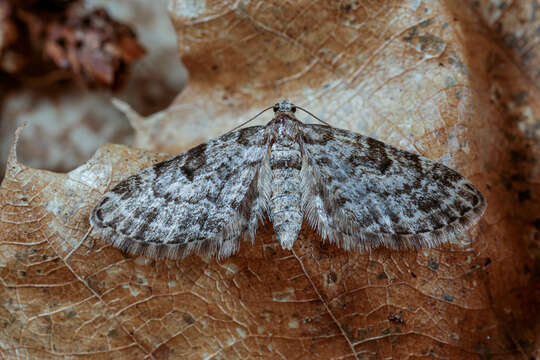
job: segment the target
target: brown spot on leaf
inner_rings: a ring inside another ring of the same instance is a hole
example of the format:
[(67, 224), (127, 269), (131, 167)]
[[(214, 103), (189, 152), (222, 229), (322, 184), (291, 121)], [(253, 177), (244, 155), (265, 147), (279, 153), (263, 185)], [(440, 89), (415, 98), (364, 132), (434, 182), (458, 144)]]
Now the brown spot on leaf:
[(338, 277), (337, 278), (337, 274), (333, 271), (330, 271), (327, 276), (327, 282), (330, 284), (332, 284), (336, 282)]
[(195, 323), (195, 320), (191, 314), (187, 313), (183, 313), (182, 317), (185, 323), (189, 325), (193, 325), (191, 324)]

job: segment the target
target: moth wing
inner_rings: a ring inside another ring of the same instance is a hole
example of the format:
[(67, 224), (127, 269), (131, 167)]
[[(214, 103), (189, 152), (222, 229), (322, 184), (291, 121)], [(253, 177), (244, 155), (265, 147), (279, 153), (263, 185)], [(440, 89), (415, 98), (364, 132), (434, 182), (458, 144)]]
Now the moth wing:
[(308, 222), (326, 239), (346, 249), (359, 248), (364, 250), (381, 246), (397, 249), (432, 247), (449, 240), (477, 222), (484, 212), (486, 205), (484, 197), (469, 181), (455, 171), (439, 163), (409, 152), (403, 151), (371, 138), (348, 131), (315, 124), (306, 124), (304, 128), (304, 148), (308, 170), (312, 175), (307, 177), (303, 204)]
[(265, 153), (263, 127), (257, 126), (242, 129), (229, 133), (193, 148), (186, 152), (150, 167), (120, 182), (101, 198), (92, 211), (90, 221), (95, 233), (110, 241), (114, 246), (131, 253), (160, 258), (181, 258), (194, 252), (225, 257), (237, 251), (240, 239), (255, 236), (261, 209), (261, 199), (258, 194), (256, 180), (260, 163)]

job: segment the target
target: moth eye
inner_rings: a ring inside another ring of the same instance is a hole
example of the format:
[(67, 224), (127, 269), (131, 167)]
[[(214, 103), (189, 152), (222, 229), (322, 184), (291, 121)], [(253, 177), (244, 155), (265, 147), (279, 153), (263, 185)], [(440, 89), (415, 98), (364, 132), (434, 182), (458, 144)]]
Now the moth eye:
[(291, 110), (294, 114), (296, 111), (296, 106), (292, 106), (291, 109)]
[(273, 111), (276, 112), (279, 110), (279, 104), (275, 104), (273, 107)]

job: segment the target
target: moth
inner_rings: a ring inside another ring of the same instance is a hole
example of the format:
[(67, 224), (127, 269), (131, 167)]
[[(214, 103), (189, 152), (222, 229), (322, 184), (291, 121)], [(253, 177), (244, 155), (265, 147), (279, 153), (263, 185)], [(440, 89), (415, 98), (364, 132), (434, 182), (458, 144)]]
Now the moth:
[(403, 151), (372, 138), (324, 124), (304, 124), (295, 117), (297, 107), (286, 100), (273, 106), (274, 117), (267, 125), (247, 127), (232, 131), (146, 169), (121, 181), (102, 197), (91, 212), (90, 221), (93, 231), (126, 252), (157, 258), (181, 258), (193, 253), (226, 258), (238, 251), (241, 241), (253, 241), (259, 224), (267, 219), (272, 223), (276, 238), (284, 249), (292, 249), (304, 220), (326, 241), (348, 250), (364, 251), (382, 246), (393, 249), (413, 249), (436, 246), (453, 238), (477, 222), (485, 211), (486, 201), (480, 192), (463, 176), (442, 164), (407, 151)]

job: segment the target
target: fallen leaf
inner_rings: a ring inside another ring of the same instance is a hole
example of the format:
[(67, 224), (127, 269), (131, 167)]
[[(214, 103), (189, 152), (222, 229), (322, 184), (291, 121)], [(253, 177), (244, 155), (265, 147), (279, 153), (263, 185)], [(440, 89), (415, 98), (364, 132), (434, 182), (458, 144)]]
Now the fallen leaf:
[[(101, 195), (119, 180), (166, 157), (155, 153), (109, 145), (102, 148), (86, 164), (64, 175), (32, 169), (17, 162), (13, 147), (0, 191), (0, 298), (4, 300), (0, 309), (0, 354), (6, 358), (46, 358), (61, 357), (187, 359), (213, 358), (362, 359), (432, 357), (461, 358), (531, 358), (538, 347), (537, 297), (538, 218), (538, 177), (533, 142), (520, 127), (524, 114), (539, 118), (536, 89), (479, 22), (474, 6), (419, 1), (351, 2), (302, 1), (291, 3), (255, 2), (230, 3), (208, 2), (171, 2), (170, 11), (179, 36), (182, 59), (190, 72), (190, 84), (172, 108), (145, 121), (131, 112), (139, 146), (176, 153), (229, 130), (262, 109), (286, 97), (336, 126), (360, 132), (448, 164), (472, 180), (487, 197), (488, 209), (478, 226), (452, 244), (429, 250), (400, 252), (381, 249), (368, 253), (347, 252), (324, 243), (306, 226), (290, 252), (277, 245), (271, 226), (261, 227), (254, 244), (244, 243), (237, 255), (222, 261), (191, 256), (181, 261), (159, 261), (125, 255), (88, 233), (88, 214)], [(519, 104), (514, 95), (525, 91), (529, 96)], [(256, 120), (263, 123), (270, 114)]]

